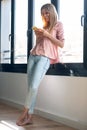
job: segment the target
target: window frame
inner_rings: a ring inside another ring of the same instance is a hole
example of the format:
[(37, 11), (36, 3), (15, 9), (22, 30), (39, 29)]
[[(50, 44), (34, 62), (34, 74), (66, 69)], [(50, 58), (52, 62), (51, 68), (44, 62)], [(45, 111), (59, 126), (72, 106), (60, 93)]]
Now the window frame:
[[(2, 63), (0, 67), (1, 69), (0, 70), (3, 72), (9, 72), (22, 73), (26, 73), (27, 71), (27, 64), (14, 64), (14, 51), (11, 51), (11, 63), (9, 64), (5, 63), (5, 64)], [(29, 51), (30, 49), (31, 51), (32, 46), (33, 45), (29, 43), (32, 43), (32, 30), (31, 30), (33, 18), (32, 16), (33, 8), (33, 1), (28, 1), (28, 22), (27, 37), (27, 47), (28, 45), (27, 54), (27, 59), (28, 61)], [(15, 5), (15, 0), (11, 0), (11, 36), (10, 34), (11, 42), (11, 50), (14, 50), (14, 15), (15, 11), (14, 13)], [(1, 8), (1, 0), (0, 2), (0, 10)], [(1, 20), (1, 16), (0, 18)], [(0, 30), (1, 32), (1, 28)], [(0, 43), (1, 45), (1, 41)], [(32, 19), (29, 19), (30, 18)]]
[[(62, 64), (60, 63), (53, 65), (52, 64), (48, 71), (47, 74), (48, 75), (59, 75), (72, 76), (70, 75), (79, 76), (83, 76), (87, 77), (87, 54), (86, 50), (87, 46), (86, 42), (87, 40), (87, 29), (84, 27), (84, 36), (83, 40), (84, 38), (83, 45), (84, 43), (83, 50), (83, 56), (84, 54), (83, 59), (84, 59), (83, 63), (66, 63)], [(27, 71), (27, 64), (14, 64), (14, 53), (15, 52), (11, 51), (11, 64), (0, 64), (0, 71), (3, 72), (21, 73), (26, 73)], [(33, 22), (33, 0), (28, 1), (28, 21), (27, 38), (27, 48), (28, 46), (27, 53), (27, 59), (28, 61), (28, 56), (31, 54), (29, 53), (32, 47), (32, 29), (31, 29)], [(15, 49), (14, 48), (14, 12), (15, 4), (15, 0), (11, 0), (11, 17), (12, 15), (11, 22), (11, 50)], [(85, 26), (87, 27), (87, 1), (85, 0), (84, 1), (84, 13), (86, 17), (85, 19), (84, 17), (84, 26)], [(51, 0), (51, 4), (52, 2), (55, 6), (59, 14), (59, 6), (60, 0)], [(0, 33), (1, 31), (1, 0), (0, 2)], [(0, 36), (0, 45), (1, 43), (1, 34)], [(73, 75), (72, 73), (73, 71)]]
[[(86, 45), (87, 39), (87, 1), (85, 0), (84, 1), (84, 21), (83, 34), (84, 32), (83, 37), (83, 63), (64, 63), (64, 65), (57, 64), (55, 67), (55, 74), (56, 76), (58, 71), (59, 71), (59, 75), (69, 75), (69, 69), (70, 71), (70, 75), (78, 76), (87, 77), (87, 50), (86, 52), (87, 48), (86, 50), (87, 46), (87, 43)], [(57, 9), (59, 17), (60, 17), (59, 13), (60, 14), (59, 10), (60, 10), (59, 6), (60, 8), (59, 4), (60, 6), (60, 0), (51, 0), (53, 4), (54, 4)]]

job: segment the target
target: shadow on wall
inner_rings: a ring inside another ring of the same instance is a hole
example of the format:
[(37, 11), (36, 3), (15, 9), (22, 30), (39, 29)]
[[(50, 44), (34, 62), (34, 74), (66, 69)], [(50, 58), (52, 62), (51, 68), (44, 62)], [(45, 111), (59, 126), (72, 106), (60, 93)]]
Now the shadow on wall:
[(84, 65), (83, 63), (56, 63), (58, 64), (51, 65), (47, 73), (47, 75), (55, 75), (68, 76), (78, 76), (79, 78), (79, 76), (83, 77), (87, 77), (87, 70)]
[(51, 74), (56, 75), (60, 75), (65, 76), (63, 75), (68, 76), (74, 76), (74, 71), (67, 66), (68, 65), (61, 63), (57, 63), (59, 64), (55, 64), (51, 65), (47, 73), (48, 75)]

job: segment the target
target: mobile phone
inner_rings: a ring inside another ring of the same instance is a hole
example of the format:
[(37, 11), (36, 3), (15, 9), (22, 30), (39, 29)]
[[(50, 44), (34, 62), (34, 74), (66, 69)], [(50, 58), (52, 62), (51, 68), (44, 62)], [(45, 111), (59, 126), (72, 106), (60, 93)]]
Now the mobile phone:
[(37, 30), (39, 29), (35, 26), (33, 26), (32, 28), (33, 30)]

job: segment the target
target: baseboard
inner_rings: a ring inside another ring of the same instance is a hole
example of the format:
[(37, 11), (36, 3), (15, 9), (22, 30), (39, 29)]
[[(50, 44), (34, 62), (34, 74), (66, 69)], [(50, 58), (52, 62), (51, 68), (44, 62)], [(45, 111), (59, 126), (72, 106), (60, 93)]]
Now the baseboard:
[(8, 105), (19, 109), (22, 110), (23, 106), (23, 105), (12, 101), (8, 99), (4, 99), (0, 98), (0, 102)]
[(35, 113), (41, 116), (55, 121), (58, 122), (62, 123), (73, 128), (75, 128), (79, 130), (87, 130), (87, 123), (84, 123), (80, 121), (68, 119), (68, 118), (63, 117), (56, 115), (53, 114), (42, 110), (36, 109), (35, 108)]
[[(75, 128), (79, 130), (87, 130), (87, 123), (82, 122), (77, 120), (72, 120), (65, 117), (61, 117), (59, 114), (59, 116), (45, 111), (43, 110), (41, 110), (37, 108), (35, 110), (35, 114), (39, 115), (48, 119), (55, 120), (53, 121), (59, 122), (71, 127)], [(16, 103), (12, 101), (10, 101), (6, 99), (0, 99), (0, 102), (4, 103), (11, 106), (18, 108), (21, 110), (23, 107), (23, 105), (21, 104)]]

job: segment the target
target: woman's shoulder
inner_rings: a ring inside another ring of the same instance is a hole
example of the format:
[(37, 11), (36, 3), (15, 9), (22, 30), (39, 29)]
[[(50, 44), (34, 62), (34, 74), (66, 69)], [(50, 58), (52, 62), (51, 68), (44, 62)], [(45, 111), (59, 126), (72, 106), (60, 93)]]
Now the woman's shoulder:
[(60, 21), (58, 21), (55, 25), (55, 27), (58, 27), (63, 26), (63, 23)]
[(60, 21), (58, 21), (55, 25), (53, 29), (53, 30), (58, 31), (63, 30), (63, 23)]

